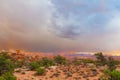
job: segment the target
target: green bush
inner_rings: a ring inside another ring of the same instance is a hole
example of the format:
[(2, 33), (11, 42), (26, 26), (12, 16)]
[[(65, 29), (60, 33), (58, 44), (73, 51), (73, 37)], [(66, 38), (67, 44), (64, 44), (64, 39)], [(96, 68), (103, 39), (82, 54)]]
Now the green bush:
[(120, 71), (119, 71), (113, 70), (115, 71), (110, 72), (110, 80), (120, 80)]
[(80, 65), (81, 63), (81, 61), (74, 61), (73, 63), (76, 65)]
[(31, 70), (34, 70), (40, 67), (39, 63), (36, 61), (32, 62), (31, 62), (29, 66)]
[(8, 72), (4, 73), (0, 78), (0, 80), (17, 80), (17, 79), (12, 73)]
[(109, 57), (107, 63), (108, 69), (111, 71), (115, 70), (116, 68), (117, 63), (116, 62), (112, 57)]
[(40, 67), (47, 67), (51, 66), (55, 64), (54, 61), (45, 57), (45, 58), (40, 59), (42, 60), (31, 62), (30, 65), (29, 65), (31, 70), (34, 70)]
[(94, 61), (90, 59), (83, 59), (82, 62), (85, 63), (94, 63)]
[(41, 75), (45, 74), (45, 69), (44, 68), (40, 68), (40, 67), (36, 69), (36, 73), (37, 75)]
[(66, 58), (62, 56), (59, 55), (54, 57), (54, 61), (58, 64), (66, 64), (67, 62)]
[(0, 56), (6, 58), (7, 59), (11, 59), (11, 58), (8, 54), (8, 52), (2, 52), (1, 51)]
[(108, 79), (109, 80), (120, 80), (120, 71), (115, 70), (111, 71), (109, 70), (105, 70), (105, 72), (104, 72), (106, 76)]
[(41, 66), (46, 67), (53, 66), (55, 64), (54, 61), (45, 57), (43, 58), (41, 59), (43, 60), (38, 61), (40, 65)]
[(5, 73), (8, 72), (13, 72), (15, 67), (14, 63), (11, 61), (11, 58), (10, 60), (6, 53), (4, 54), (0, 53), (0, 76)]
[(1, 75), (0, 80), (7, 80), (2, 76)]
[(106, 65), (107, 61), (105, 57), (101, 51), (100, 53), (93, 54), (96, 56), (97, 60), (97, 64), (102, 66)]

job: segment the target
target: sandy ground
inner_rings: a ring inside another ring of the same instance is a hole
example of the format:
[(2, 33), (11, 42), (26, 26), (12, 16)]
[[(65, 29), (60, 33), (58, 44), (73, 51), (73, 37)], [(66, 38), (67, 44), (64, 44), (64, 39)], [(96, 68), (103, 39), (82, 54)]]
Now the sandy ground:
[(45, 75), (40, 76), (39, 74), (39, 76), (34, 74), (36, 73), (35, 71), (31, 71), (23, 69), (21, 69), (21, 72), (15, 72), (14, 74), (17, 78), (17, 80), (98, 80), (98, 79), (102, 74), (102, 72), (101, 72), (104, 68), (105, 67), (101, 68), (103, 67), (99, 68), (94, 67), (96, 66), (91, 66), (87, 65), (89, 66), (81, 65), (78, 66), (72, 65), (68, 66), (58, 66), (55, 68), (47, 68), (46, 71)]

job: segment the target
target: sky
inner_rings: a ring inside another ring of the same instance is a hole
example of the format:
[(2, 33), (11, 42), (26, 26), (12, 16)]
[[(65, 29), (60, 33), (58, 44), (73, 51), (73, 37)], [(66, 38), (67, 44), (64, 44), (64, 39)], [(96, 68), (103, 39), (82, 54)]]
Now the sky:
[(120, 0), (0, 0), (0, 49), (22, 49), (32, 51), (55, 52), (53, 51), (111, 51), (115, 50), (119, 51), (120, 49)]

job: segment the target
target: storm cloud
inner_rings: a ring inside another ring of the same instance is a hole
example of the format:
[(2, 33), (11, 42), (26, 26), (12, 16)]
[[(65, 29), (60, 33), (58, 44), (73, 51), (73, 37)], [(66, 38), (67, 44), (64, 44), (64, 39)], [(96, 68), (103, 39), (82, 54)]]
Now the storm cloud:
[(110, 0), (112, 1), (106, 0), (101, 0), (101, 2), (96, 0), (91, 1), (87, 0), (78, 0), (80, 1), (74, 0), (28, 0), (30, 1), (24, 0), (1, 0), (0, 3), (0, 49), (23, 49), (33, 51), (73, 51), (71, 50), (80, 51), (102, 51), (119, 50), (120, 48), (120, 41), (119, 43), (120, 37), (120, 22), (119, 24), (120, 18), (120, 10), (119, 1), (117, 0)]

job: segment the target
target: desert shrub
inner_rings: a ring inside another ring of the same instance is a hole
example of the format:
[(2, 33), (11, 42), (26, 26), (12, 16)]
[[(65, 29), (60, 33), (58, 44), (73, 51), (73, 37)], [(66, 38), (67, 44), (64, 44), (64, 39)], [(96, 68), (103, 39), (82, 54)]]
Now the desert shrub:
[(75, 58), (71, 61), (69, 61), (70, 64), (79, 65), (81, 64), (81, 60), (77, 59), (79, 58), (73, 57)]
[(53, 66), (55, 64), (54, 61), (45, 57), (43, 58), (41, 59), (43, 60), (38, 61), (40, 65), (41, 66), (46, 67)]
[(12, 73), (8, 72), (4, 73), (0, 78), (0, 80), (17, 80), (17, 79)]
[(6, 59), (11, 59), (11, 58), (8, 54), (8, 52), (2, 52), (1, 51), (0, 56), (5, 58)]
[(74, 61), (73, 63), (76, 65), (80, 65), (81, 63), (81, 61)]
[(101, 65), (102, 66), (106, 65), (107, 61), (105, 57), (102, 53), (101, 51), (100, 53), (93, 54), (96, 56), (97, 60), (97, 65)]
[(116, 62), (112, 57), (109, 57), (107, 63), (108, 69), (111, 71), (115, 70), (116, 68), (117, 63)]
[(30, 69), (33, 70), (34, 70), (40, 67), (39, 63), (36, 61), (32, 62), (31, 62), (29, 66)]
[(42, 60), (31, 62), (30, 65), (29, 65), (31, 70), (34, 70), (40, 67), (47, 67), (51, 66), (55, 64), (54, 61), (45, 57), (45, 58), (40, 59)]
[(36, 73), (37, 75), (41, 75), (45, 74), (45, 69), (44, 68), (40, 68), (40, 67), (36, 69)]
[(82, 59), (82, 61), (80, 62), (87, 63), (94, 63), (94, 61), (90, 59)]
[(104, 72), (108, 80), (120, 80), (120, 71), (115, 70), (111, 71), (109, 70), (105, 70), (105, 72)]
[(54, 57), (54, 61), (58, 64), (66, 64), (67, 62), (66, 58), (62, 56), (59, 55)]
[(11, 72), (12, 73), (13, 72), (15, 67), (13, 61), (12, 63), (11, 58), (10, 60), (6, 53), (3, 54), (0, 54), (0, 75), (1, 75), (7, 72)]
[(0, 80), (7, 80), (2, 76), (1, 75)]
[(113, 70), (115, 71), (110, 72), (110, 80), (120, 80), (120, 71), (119, 71)]
[(7, 80), (5, 78), (1, 76), (0, 79), (1, 80)]

